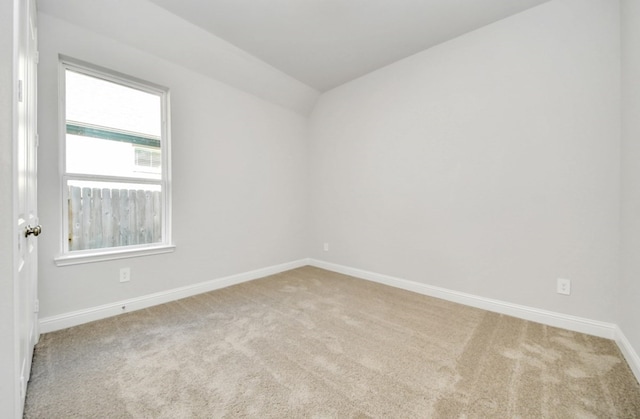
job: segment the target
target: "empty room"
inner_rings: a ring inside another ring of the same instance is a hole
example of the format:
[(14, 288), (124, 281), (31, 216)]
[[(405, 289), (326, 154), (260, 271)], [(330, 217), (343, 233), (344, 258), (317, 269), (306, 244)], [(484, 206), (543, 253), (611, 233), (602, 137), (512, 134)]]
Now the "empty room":
[(640, 2), (636, 0), (212, 0), (10, 0), (0, 4), (0, 215), (0, 335), (0, 418), (285, 418), (640, 418)]

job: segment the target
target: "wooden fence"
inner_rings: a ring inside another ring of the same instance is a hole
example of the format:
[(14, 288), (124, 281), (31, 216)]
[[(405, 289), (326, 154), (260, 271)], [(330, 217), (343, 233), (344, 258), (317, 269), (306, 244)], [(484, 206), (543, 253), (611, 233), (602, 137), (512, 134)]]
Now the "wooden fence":
[(95, 188), (69, 186), (69, 198), (68, 202), (69, 214), (69, 251), (122, 246), (160, 242), (162, 238), (162, 230), (161, 225), (162, 213), (161, 196), (159, 191)]

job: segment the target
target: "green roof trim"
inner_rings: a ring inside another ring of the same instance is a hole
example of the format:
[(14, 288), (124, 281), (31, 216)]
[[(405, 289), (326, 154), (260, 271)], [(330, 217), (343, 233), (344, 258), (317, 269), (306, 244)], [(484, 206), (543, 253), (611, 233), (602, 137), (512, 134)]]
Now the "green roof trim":
[(67, 134), (103, 139), (122, 142), (151, 147), (160, 148), (161, 144), (160, 140), (155, 137), (146, 137), (119, 132), (105, 128), (89, 127), (80, 125), (66, 123), (66, 130)]

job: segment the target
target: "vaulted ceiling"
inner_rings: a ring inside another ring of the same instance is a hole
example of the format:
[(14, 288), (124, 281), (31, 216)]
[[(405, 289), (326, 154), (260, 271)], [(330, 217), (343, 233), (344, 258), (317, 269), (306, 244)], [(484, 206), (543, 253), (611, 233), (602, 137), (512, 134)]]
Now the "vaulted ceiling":
[[(321, 93), (396, 61), (509, 16), (546, 2), (550, 0), (90, 0), (36, 0), (41, 13), (68, 22), (200, 73), (305, 116), (310, 113)], [(111, 67), (109, 57), (95, 64)], [(87, 47), (100, 49), (100, 44)]]
[(549, 0), (243, 0), (149, 0), (154, 3), (246, 51), (304, 83), (322, 92), (437, 44), (542, 3)]

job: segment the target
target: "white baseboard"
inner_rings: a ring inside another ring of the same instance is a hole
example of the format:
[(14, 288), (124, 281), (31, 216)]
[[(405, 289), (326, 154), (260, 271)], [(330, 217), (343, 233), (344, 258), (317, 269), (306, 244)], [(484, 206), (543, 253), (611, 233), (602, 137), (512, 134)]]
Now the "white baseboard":
[(627, 361), (638, 382), (640, 382), (640, 357), (626, 337), (620, 328), (617, 325), (615, 328), (616, 333), (615, 340), (623, 355)]
[(437, 298), (515, 317), (547, 325), (610, 339), (614, 339), (616, 335), (616, 325), (612, 324), (554, 312), (482, 297), (416, 282), (371, 272), (314, 259), (310, 259), (309, 264), (316, 267), (348, 275)]
[(615, 324), (602, 322), (505, 302), (459, 292), (380, 274), (314, 259), (310, 259), (309, 264), (316, 267), (418, 293), (450, 301), (539, 323), (614, 340), (625, 358), (636, 378), (640, 383), (640, 357), (619, 327)]
[(267, 276), (308, 265), (418, 293), (454, 302), (552, 326), (615, 340), (639, 382), (640, 380), (640, 357), (617, 325), (539, 309), (486, 298), (385, 275), (314, 259), (302, 259), (291, 262), (224, 277), (192, 285), (72, 312), (40, 319), (39, 325), (41, 333), (46, 333), (133, 311), (142, 309), (261, 278)]
[(169, 290), (108, 304), (40, 319), (39, 324), (41, 333), (47, 333), (132, 311), (138, 310), (188, 297), (238, 284), (304, 266), (309, 264), (309, 259), (300, 260), (228, 276), (196, 284)]

